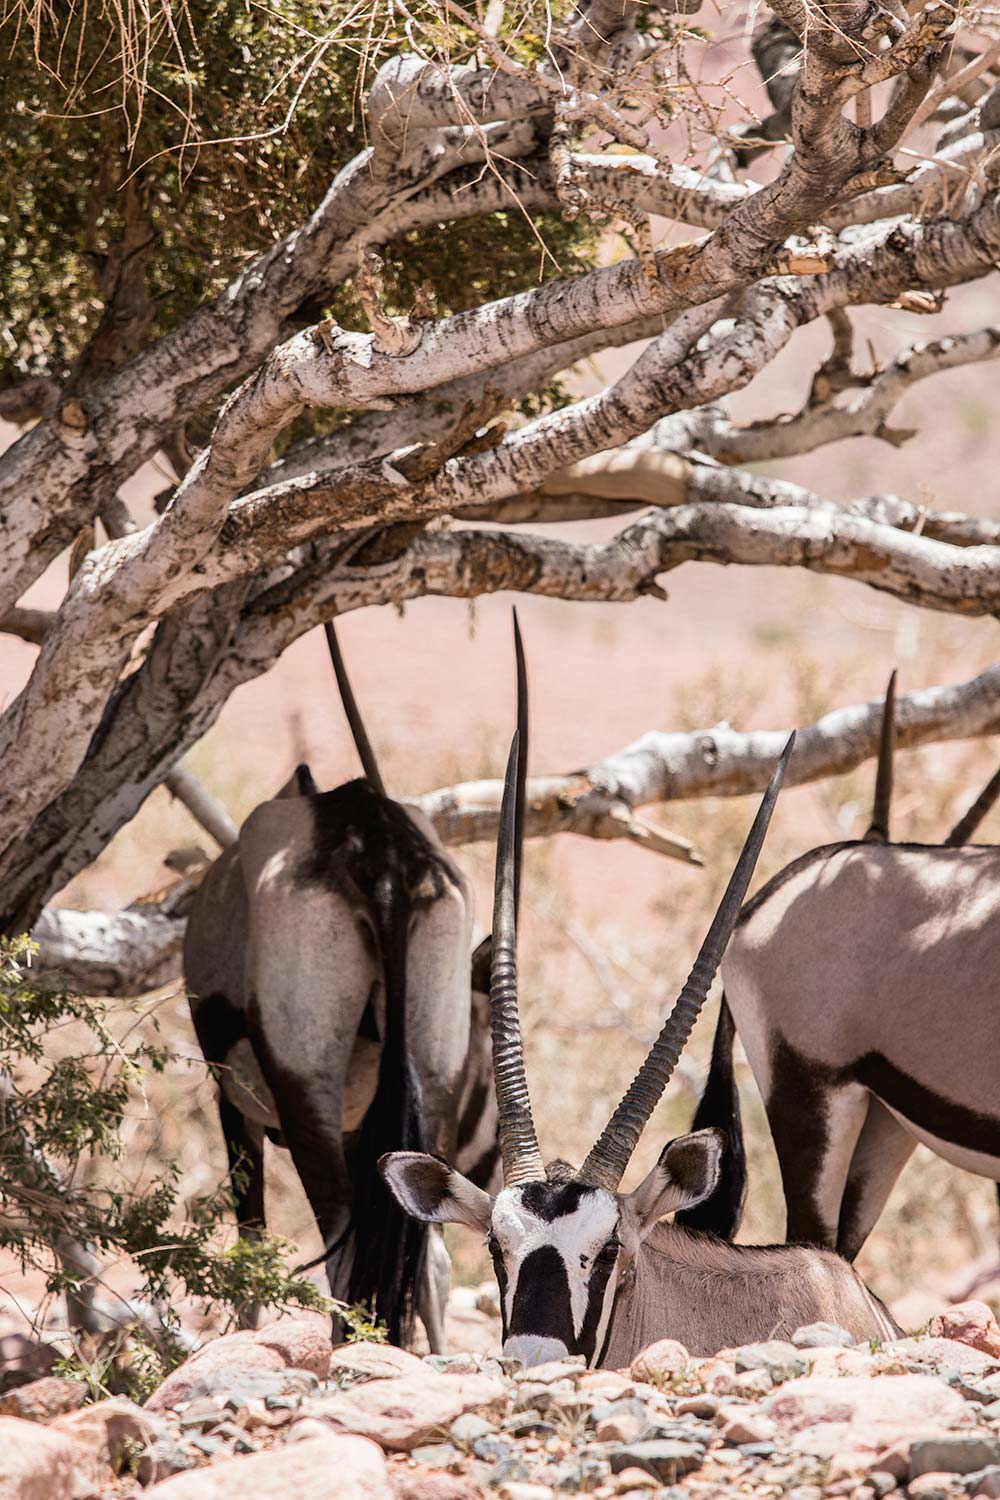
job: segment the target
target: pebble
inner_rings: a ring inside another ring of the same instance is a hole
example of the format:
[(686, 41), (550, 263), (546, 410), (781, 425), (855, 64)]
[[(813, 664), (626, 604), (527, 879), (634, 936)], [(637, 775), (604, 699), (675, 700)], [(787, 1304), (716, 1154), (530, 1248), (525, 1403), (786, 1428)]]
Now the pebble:
[(837, 1325), (825, 1322), (819, 1322), (798, 1328), (792, 1335), (790, 1342), (796, 1349), (808, 1349), (830, 1347), (852, 1347), (856, 1341), (850, 1333)]
[(719, 1397), (708, 1393), (702, 1393), (684, 1398), (677, 1403), (675, 1408), (678, 1415), (691, 1415), (706, 1419), (713, 1419), (720, 1410), (721, 1403)]
[(914, 1480), (929, 1473), (967, 1474), (1000, 1464), (1000, 1439), (982, 1434), (957, 1431), (933, 1438), (914, 1441), (910, 1446), (909, 1475), (911, 1489)]
[(956, 1493), (956, 1482), (952, 1473), (941, 1472), (927, 1472), (909, 1482), (908, 1489), (911, 1500), (947, 1500)]
[(621, 1446), (608, 1452), (612, 1472), (620, 1472), (626, 1468), (634, 1466), (653, 1474), (665, 1483), (669, 1483), (689, 1472), (700, 1467), (705, 1455), (705, 1448), (700, 1444), (655, 1439)]
[(726, 1423), (722, 1430), (723, 1441), (733, 1446), (767, 1443), (775, 1436), (777, 1429), (776, 1423), (765, 1415), (750, 1412), (736, 1417)]
[(765, 1370), (775, 1384), (807, 1375), (809, 1366), (795, 1345), (787, 1341), (771, 1340), (765, 1342), (743, 1346), (734, 1351), (734, 1365), (737, 1373)]
[(459, 1445), (470, 1445), (479, 1439), (496, 1432), (496, 1426), (477, 1414), (473, 1413), (466, 1413), (459, 1416), (450, 1426), (450, 1436), (453, 1442)]
[(530, 1481), (531, 1475), (526, 1465), (520, 1459), (507, 1457), (502, 1459), (494, 1465), (488, 1479), (489, 1485), (495, 1489), (511, 1482), (521, 1483)]
[(422, 1445), (412, 1450), (411, 1455), (414, 1461), (432, 1468), (447, 1468), (460, 1458), (460, 1450), (452, 1444), (448, 1443)]
[(894, 1475), (886, 1471), (877, 1469), (870, 1472), (867, 1476), (868, 1482), (879, 1499), (894, 1490), (897, 1486), (897, 1481)]

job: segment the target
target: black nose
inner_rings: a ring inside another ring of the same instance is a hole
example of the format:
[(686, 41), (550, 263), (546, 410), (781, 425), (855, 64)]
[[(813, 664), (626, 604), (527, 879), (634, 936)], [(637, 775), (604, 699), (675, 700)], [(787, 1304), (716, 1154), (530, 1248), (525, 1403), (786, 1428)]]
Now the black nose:
[(508, 1336), (529, 1335), (560, 1340), (569, 1351), (573, 1349), (575, 1341), (568, 1280), (562, 1256), (553, 1246), (542, 1246), (527, 1255), (520, 1268), (514, 1297)]

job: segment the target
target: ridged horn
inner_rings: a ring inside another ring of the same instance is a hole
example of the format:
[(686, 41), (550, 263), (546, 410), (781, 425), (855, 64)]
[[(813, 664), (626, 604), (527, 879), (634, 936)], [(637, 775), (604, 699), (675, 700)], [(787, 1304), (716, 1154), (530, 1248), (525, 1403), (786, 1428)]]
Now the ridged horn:
[(648, 1056), (577, 1176), (582, 1182), (616, 1191), (644, 1128), (663, 1093), (702, 1008), (737, 919), (762, 846), (795, 741), (794, 731), (785, 745), (707, 935), (688, 978)]
[(498, 1106), (500, 1146), (505, 1186), (545, 1178), (545, 1172), (534, 1126), (526, 1079), (517, 998), (515, 859), (515, 808), (520, 767), (519, 733), (515, 730), (506, 769), (497, 846), (494, 902), (490, 998), (493, 1069)]
[(519, 919), (526, 803), (527, 772), (529, 757), (529, 711), (526, 661), (516, 606), (512, 609), (516, 670), (518, 755), (514, 826), (514, 906), (515, 922)]
[(890, 809), (893, 787), (894, 759), (896, 740), (895, 700), (897, 673), (894, 668), (888, 683), (884, 703), (873, 805), (872, 820), (864, 836), (864, 841), (885, 843), (889, 842)]
[(945, 847), (957, 847), (969, 842), (978, 827), (1000, 797), (1000, 769), (993, 776), (972, 805), (951, 831), (944, 841)]
[(328, 620), (323, 627), (342, 702), (352, 735), (366, 779), (383, 796), (387, 795), (375, 755), (364, 726), (350, 682), (333, 623)]

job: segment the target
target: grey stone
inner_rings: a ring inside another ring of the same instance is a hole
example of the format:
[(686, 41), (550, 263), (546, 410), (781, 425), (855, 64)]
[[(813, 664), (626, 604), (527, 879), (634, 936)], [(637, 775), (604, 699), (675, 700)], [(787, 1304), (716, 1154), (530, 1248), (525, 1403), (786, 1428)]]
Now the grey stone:
[(213, 1434), (202, 1433), (191, 1439), (191, 1445), (202, 1453), (210, 1457), (224, 1449), (225, 1445), (223, 1439)]
[(581, 1457), (568, 1460), (559, 1466), (557, 1479), (554, 1487), (561, 1492), (577, 1493), (595, 1490), (604, 1484), (612, 1471), (607, 1459), (594, 1457)]
[(897, 1488), (897, 1480), (894, 1475), (884, 1470), (873, 1470), (867, 1476), (867, 1482), (874, 1490), (879, 1499)]
[(550, 1436), (556, 1432), (555, 1426), (551, 1423), (543, 1420), (540, 1413), (530, 1410), (525, 1412), (517, 1412), (504, 1419), (501, 1424), (501, 1429), (514, 1437), (541, 1436)]
[(498, 1462), (508, 1458), (513, 1451), (511, 1443), (496, 1433), (485, 1435), (475, 1440), (472, 1445), (472, 1451), (475, 1457), (487, 1462)]
[(645, 1426), (649, 1420), (649, 1411), (645, 1404), (637, 1398), (628, 1397), (597, 1405), (590, 1409), (587, 1422), (595, 1426), (604, 1421), (624, 1416), (632, 1416)]
[(619, 1473), (630, 1467), (638, 1467), (653, 1475), (665, 1483), (671, 1483), (685, 1474), (701, 1466), (705, 1455), (704, 1445), (676, 1440), (654, 1439), (616, 1447), (609, 1451), (608, 1456), (613, 1473)]
[(775, 1444), (768, 1442), (752, 1442), (738, 1445), (738, 1450), (743, 1457), (752, 1458), (769, 1457), (776, 1452)]
[(511, 1457), (501, 1459), (495, 1464), (488, 1478), (488, 1484), (492, 1487), (496, 1488), (503, 1484), (511, 1482), (527, 1482), (530, 1478), (530, 1470), (521, 1460)]
[(470, 1445), (478, 1439), (497, 1432), (496, 1425), (474, 1413), (467, 1413), (460, 1416), (450, 1425), (450, 1436), (453, 1442), (460, 1445)]
[(721, 1406), (720, 1398), (710, 1393), (702, 1393), (684, 1398), (677, 1403), (676, 1410), (678, 1415), (692, 1415), (699, 1418), (710, 1419), (714, 1418)]
[(786, 1492), (785, 1500), (822, 1500), (822, 1491), (820, 1487), (806, 1484), (793, 1487)]
[(775, 1384), (803, 1376), (808, 1373), (808, 1363), (793, 1344), (779, 1340), (772, 1340), (744, 1346), (735, 1350), (734, 1361), (737, 1373), (765, 1370)]
[(1000, 1439), (981, 1433), (954, 1432), (934, 1438), (914, 1441), (910, 1446), (909, 1465), (909, 1481), (928, 1473), (943, 1473), (966, 1474), (1000, 1464)]
[(226, 1408), (222, 1403), (206, 1398), (191, 1402), (179, 1417), (179, 1425), (182, 1431), (201, 1430), (214, 1428), (226, 1420)]
[(479, 1373), (479, 1362), (475, 1355), (468, 1353), (457, 1353), (449, 1355), (430, 1354), (423, 1356), (423, 1363), (429, 1368), (438, 1373), (464, 1374), (469, 1373)]
[(177, 1473), (192, 1469), (196, 1463), (194, 1455), (170, 1435), (162, 1435), (155, 1438), (136, 1461), (136, 1477), (144, 1487)]
[(852, 1335), (846, 1330), (837, 1325), (826, 1322), (819, 1322), (798, 1328), (792, 1335), (790, 1342), (795, 1348), (852, 1347), (855, 1341)]
[(247, 1369), (224, 1367), (209, 1372), (194, 1381), (187, 1396), (190, 1403), (206, 1398), (223, 1398), (227, 1404), (235, 1400), (240, 1406), (254, 1399), (266, 1400), (269, 1396), (312, 1393), (318, 1389), (319, 1381), (313, 1373), (305, 1370), (287, 1369), (278, 1371), (254, 1368)]
[(992, 1465), (968, 1474), (965, 1478), (965, 1488), (970, 1495), (982, 1495), (987, 1496), (989, 1500), (1000, 1500), (1000, 1466)]
[(451, 1443), (439, 1443), (420, 1446), (412, 1450), (411, 1457), (419, 1463), (436, 1468), (447, 1468), (460, 1457), (460, 1450)]

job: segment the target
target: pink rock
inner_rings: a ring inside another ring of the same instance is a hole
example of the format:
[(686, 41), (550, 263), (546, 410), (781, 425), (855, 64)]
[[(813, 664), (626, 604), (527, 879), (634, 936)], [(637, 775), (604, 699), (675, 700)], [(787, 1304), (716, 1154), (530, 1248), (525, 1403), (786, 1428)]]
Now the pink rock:
[(87, 1386), (81, 1381), (69, 1378), (48, 1376), (16, 1388), (0, 1398), (0, 1415), (14, 1416), (29, 1420), (45, 1423), (62, 1414), (80, 1408), (87, 1396)]
[(67, 1438), (35, 1422), (13, 1417), (0, 1416), (0, 1500), (73, 1500), (73, 1446)]
[(386, 1449), (394, 1451), (409, 1451), (427, 1441), (466, 1411), (502, 1408), (508, 1399), (505, 1386), (484, 1376), (446, 1376), (424, 1369), (419, 1377), (410, 1376), (372, 1381), (343, 1392), (310, 1401), (302, 1414), (320, 1416), (339, 1431), (359, 1434), (373, 1439)]
[(326, 1321), (311, 1317), (283, 1319), (255, 1331), (243, 1331), (223, 1336), (205, 1345), (171, 1373), (145, 1404), (149, 1411), (171, 1410), (187, 1399), (192, 1385), (202, 1376), (223, 1368), (282, 1370), (286, 1368), (304, 1369), (324, 1379), (328, 1373), (332, 1356), (332, 1346)]
[(690, 1355), (687, 1349), (677, 1341), (669, 1339), (662, 1339), (649, 1346), (634, 1359), (631, 1366), (631, 1374), (636, 1379), (649, 1381), (654, 1383), (683, 1369), (690, 1361)]
[(210, 1467), (175, 1475), (142, 1492), (150, 1500), (230, 1500), (241, 1495), (256, 1500), (395, 1500), (383, 1455), (375, 1445), (360, 1437), (344, 1437), (330, 1434), (266, 1452), (219, 1461)]
[(425, 1367), (421, 1359), (395, 1346), (360, 1342), (337, 1347), (333, 1350), (329, 1373), (333, 1379), (344, 1373), (359, 1379), (391, 1378), (408, 1375), (417, 1376), (425, 1373)]
[(984, 1375), (1000, 1368), (1000, 1360), (953, 1338), (937, 1337), (899, 1339), (885, 1349), (885, 1354), (894, 1354), (919, 1363), (934, 1371), (957, 1369), (967, 1374)]
[(49, 1374), (55, 1365), (57, 1357), (56, 1351), (47, 1343), (19, 1332), (0, 1335), (0, 1369), (7, 1375), (18, 1373), (33, 1379)]
[(253, 1336), (262, 1347), (276, 1351), (281, 1355), (285, 1366), (309, 1371), (324, 1380), (329, 1372), (332, 1355), (331, 1335), (329, 1322), (317, 1314), (294, 1318), (286, 1317), (257, 1330)]
[(423, 1470), (415, 1473), (406, 1473), (397, 1479), (396, 1500), (482, 1500), (483, 1492), (469, 1477)]
[(1000, 1359), (1000, 1329), (991, 1309), (983, 1301), (971, 1300), (951, 1306), (933, 1319), (929, 1328), (929, 1335), (959, 1342), (990, 1356)]
[(59, 1432), (74, 1444), (76, 1493), (87, 1494), (109, 1482), (114, 1474), (121, 1472), (131, 1451), (145, 1449), (155, 1436), (154, 1424), (142, 1409), (124, 1398), (112, 1398), (56, 1418), (49, 1429)]
[(826, 1378), (812, 1376), (785, 1383), (765, 1403), (767, 1413), (784, 1433), (792, 1436), (794, 1449), (827, 1459), (838, 1455), (843, 1473), (857, 1472), (867, 1454), (873, 1456), (901, 1440), (922, 1437), (969, 1424), (968, 1405), (956, 1391), (927, 1375), (888, 1375), (875, 1379), (851, 1376)]

